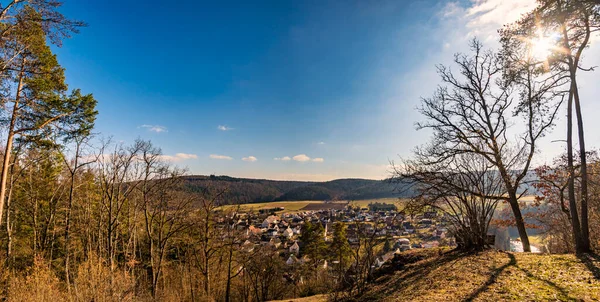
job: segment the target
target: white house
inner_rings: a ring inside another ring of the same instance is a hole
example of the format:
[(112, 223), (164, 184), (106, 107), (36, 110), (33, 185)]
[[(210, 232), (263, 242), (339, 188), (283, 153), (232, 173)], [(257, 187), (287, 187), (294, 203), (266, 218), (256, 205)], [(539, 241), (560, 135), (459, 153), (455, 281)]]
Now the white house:
[(375, 261), (375, 262), (374, 266), (378, 268), (382, 266), (384, 266), (382, 265), (386, 262), (385, 261), (381, 259), (378, 256)]
[(289, 252), (293, 254), (299, 255), (300, 250), (299, 248), (299, 244), (298, 246), (297, 242), (293, 242), (295, 243), (289, 248)]
[(283, 231), (283, 236), (289, 239), (294, 235), (294, 233), (290, 227), (288, 225), (288, 228)]
[(399, 240), (397, 241), (399, 245), (410, 245), (410, 240), (406, 238), (399, 238), (401, 239), (397, 239)]
[(269, 216), (262, 222), (261, 227), (264, 228), (268, 228), (271, 224), (275, 224), (277, 223), (279, 219), (277, 216), (272, 215), (270, 216)]
[(273, 238), (269, 241), (269, 245), (275, 248), (275, 249), (279, 248), (279, 247), (281, 244), (281, 240), (280, 240), (276, 238)]
[(291, 265), (295, 264), (298, 260), (297, 259), (294, 255), (293, 253), (292, 255), (290, 255), (286, 262), (287, 265)]
[(254, 247), (255, 245), (251, 241), (247, 240), (243, 243), (242, 248), (242, 250), (245, 250), (246, 252), (250, 252), (254, 251)]
[(300, 226), (297, 226), (297, 227), (293, 229), (294, 235), (300, 235), (301, 231), (301, 230)]

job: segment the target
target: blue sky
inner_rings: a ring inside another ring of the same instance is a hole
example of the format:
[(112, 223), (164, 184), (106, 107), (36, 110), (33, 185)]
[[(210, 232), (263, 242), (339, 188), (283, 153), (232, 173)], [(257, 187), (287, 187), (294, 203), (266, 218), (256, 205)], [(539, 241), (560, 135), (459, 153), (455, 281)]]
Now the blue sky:
[(437, 84), (435, 63), (449, 63), (453, 53), (464, 49), (467, 39), (475, 35), (494, 45), (495, 31), (508, 15), (515, 19), (531, 6), (532, 1), (468, 0), (455, 2), (430, 0), (416, 1), (224, 1), (214, 2), (188, 1), (122, 1), (66, 1), (62, 11), (69, 17), (86, 21), (89, 25), (57, 50), (60, 62), (66, 68), (69, 85), (94, 94), (99, 102), (97, 131), (118, 141), (131, 142), (137, 138), (150, 139), (177, 165), (188, 167), (191, 173), (279, 179), (320, 180), (348, 177), (381, 179), (387, 176), (389, 160), (408, 155), (413, 146), (426, 141), (427, 133), (415, 131), (413, 124), (420, 119), (414, 110), (421, 96), (429, 96)]

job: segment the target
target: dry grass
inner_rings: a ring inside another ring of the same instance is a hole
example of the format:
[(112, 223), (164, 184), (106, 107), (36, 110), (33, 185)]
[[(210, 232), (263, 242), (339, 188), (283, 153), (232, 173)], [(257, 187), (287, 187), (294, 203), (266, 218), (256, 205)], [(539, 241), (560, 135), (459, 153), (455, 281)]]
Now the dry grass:
[(577, 257), (573, 255), (546, 255), (523, 253), (509, 253), (490, 251), (477, 254), (463, 255), (453, 252), (440, 252), (418, 257), (419, 253), (426, 253), (422, 250), (412, 253), (414, 261), (399, 262), (386, 268), (389, 272), (378, 278), (367, 293), (356, 299), (360, 301), (600, 301), (600, 257), (594, 256)]
[(322, 204), (324, 201), (282, 201), (278, 202), (273, 202), (255, 203), (236, 205), (230, 205), (223, 207), (226, 209), (231, 209), (239, 206), (240, 211), (247, 212), (257, 212), (262, 209), (268, 209), (280, 207), (285, 207), (285, 210), (281, 212), (295, 212), (299, 211), (303, 208), (309, 204)]
[(272, 302), (316, 302), (321, 302), (328, 301), (329, 297), (328, 295), (317, 295), (313, 296), (307, 297), (292, 299), (287, 299), (283, 300), (271, 301)]
[(36, 258), (32, 267), (28, 270), (24, 276), (12, 276), (9, 282), (7, 300), (9, 301), (38, 302), (51, 301), (56, 302), (63, 301), (67, 301), (67, 296), (59, 280), (49, 267), (48, 263), (40, 258)]
[(131, 275), (121, 270), (116, 270), (112, 272), (106, 263), (101, 259), (94, 255), (90, 255), (90, 258), (79, 266), (73, 287), (72, 292), (76, 301), (95, 301), (100, 302), (123, 301), (134, 301), (135, 291), (135, 281)]

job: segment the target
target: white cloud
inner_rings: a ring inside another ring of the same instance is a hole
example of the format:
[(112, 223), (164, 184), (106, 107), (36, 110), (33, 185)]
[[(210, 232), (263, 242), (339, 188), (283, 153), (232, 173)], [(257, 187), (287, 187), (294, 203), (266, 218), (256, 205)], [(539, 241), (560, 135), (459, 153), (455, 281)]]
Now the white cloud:
[(443, 16), (446, 17), (454, 16), (460, 13), (462, 9), (460, 6), (460, 4), (456, 2), (448, 2), (443, 10)]
[(325, 145), (325, 142), (321, 141), (316, 144), (320, 145)]
[(192, 159), (196, 159), (199, 157), (195, 154), (179, 153), (174, 154), (176, 155), (161, 155), (161, 159), (167, 161), (173, 162), (177, 162)]
[(324, 159), (322, 158), (311, 158), (305, 154), (300, 154), (290, 158), (289, 156), (285, 156), (280, 158), (278, 157), (274, 158), (275, 161), (288, 161), (293, 160), (299, 162), (306, 162), (310, 161), (317, 162), (324, 162)]
[(195, 154), (178, 153), (177, 152), (176, 157), (184, 159), (196, 159), (199, 157)]
[(498, 39), (497, 30), (506, 24), (513, 23), (520, 19), (522, 15), (532, 10), (536, 7), (536, 0), (474, 0), (471, 7), (466, 10), (467, 22), (467, 28), (469, 28), (471, 35), (475, 35), (484, 41), (494, 41)]
[(212, 154), (209, 156), (211, 159), (224, 160), (232, 160), (233, 158), (229, 156), (223, 155)]
[(219, 125), (217, 128), (218, 130), (223, 131), (229, 131), (234, 129), (234, 128), (229, 127), (225, 125)]
[(303, 162), (310, 161), (310, 157), (306, 156), (308, 155), (302, 154), (301, 154), (294, 156), (292, 159), (295, 161)]
[(157, 125), (151, 125), (145, 124), (138, 127), (139, 128), (144, 128), (152, 132), (159, 133), (168, 132), (167, 128), (165, 126)]
[(249, 157), (243, 157), (242, 160), (245, 161), (250, 162), (254, 162), (258, 160), (256, 157), (252, 156), (247, 156)]

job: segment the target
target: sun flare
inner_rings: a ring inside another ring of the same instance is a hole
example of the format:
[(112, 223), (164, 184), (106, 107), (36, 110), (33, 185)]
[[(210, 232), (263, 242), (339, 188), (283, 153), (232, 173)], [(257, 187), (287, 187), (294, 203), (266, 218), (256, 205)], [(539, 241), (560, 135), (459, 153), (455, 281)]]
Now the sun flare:
[(541, 31), (537, 33), (537, 37), (531, 40), (530, 41), (530, 56), (535, 59), (540, 60), (546, 60), (552, 53), (555, 46), (554, 43), (554, 39), (550, 36), (546, 36)]

